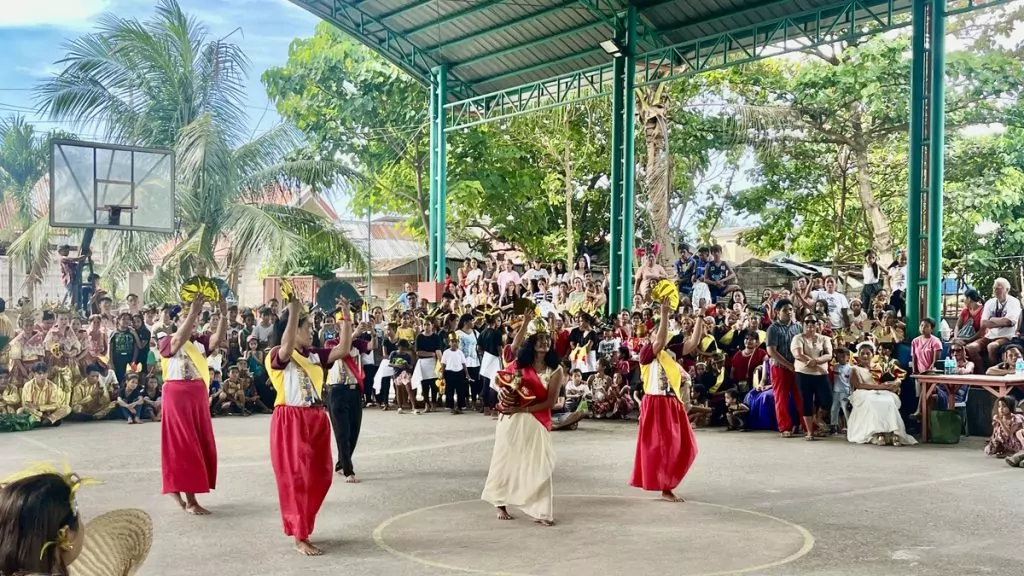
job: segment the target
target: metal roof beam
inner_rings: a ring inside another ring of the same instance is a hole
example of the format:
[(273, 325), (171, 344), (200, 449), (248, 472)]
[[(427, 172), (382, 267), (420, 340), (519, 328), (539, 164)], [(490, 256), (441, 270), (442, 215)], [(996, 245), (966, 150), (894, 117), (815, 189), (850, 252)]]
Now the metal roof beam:
[[(792, 3), (792, 0), (768, 0), (757, 5), (742, 9), (738, 11), (726, 9), (718, 11), (698, 20), (695, 20), (672, 28), (661, 30), (662, 34), (669, 33), (686, 28), (703, 25), (719, 21), (726, 18), (735, 17), (742, 17), (758, 11), (769, 9), (781, 4)], [(676, 0), (659, 0), (653, 3), (638, 7), (641, 11), (649, 8), (653, 8)]]
[(535, 71), (565, 63), (577, 60), (597, 54), (605, 54), (604, 49), (598, 48), (592, 50), (568, 55), (558, 59), (539, 63), (493, 76), (476, 80), (471, 80), (473, 88), (474, 87), (493, 82), (499, 80), (520, 75), (528, 74)]
[(493, 52), (486, 53), (464, 61), (460, 62), (451, 68), (460, 68), (470, 66), (477, 63), (491, 59), (506, 56), (510, 54), (538, 46), (567, 37), (575, 35), (601, 27), (609, 26), (605, 21), (599, 21), (585, 24), (551, 35), (541, 37), (519, 44)]
[(505, 0), (485, 0), (484, 2), (472, 6), (468, 8), (451, 13), (441, 17), (434, 21), (400, 32), (405, 36), (411, 36), (429, 29), (435, 27), (441, 26), (447, 23), (457, 20), (466, 16), (481, 12), (495, 5), (505, 2)]
[(425, 51), (434, 56), (439, 51), (484, 37), (494, 33), (501, 32), (519, 25), (537, 20), (558, 12), (572, 8), (578, 4), (578, 0), (570, 0), (533, 13), (525, 15), (511, 21), (497, 24), (470, 34), (425, 48)]
[(376, 16), (377, 19), (382, 22), (389, 18), (401, 15), (412, 11), (424, 6), (428, 5), (437, 1), (438, 0), (419, 0), (419, 1), (382, 13)]

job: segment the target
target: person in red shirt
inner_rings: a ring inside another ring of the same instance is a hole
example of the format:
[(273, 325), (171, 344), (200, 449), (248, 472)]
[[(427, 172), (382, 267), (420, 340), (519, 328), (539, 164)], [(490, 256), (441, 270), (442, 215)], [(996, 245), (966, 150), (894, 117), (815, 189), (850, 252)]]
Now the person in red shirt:
[(726, 366), (726, 379), (739, 387), (745, 384), (749, 387), (754, 369), (762, 364), (768, 353), (760, 345), (760, 338), (756, 331), (751, 330), (744, 334), (743, 339), (744, 346), (731, 356)]
[(570, 351), (571, 345), (569, 337), (569, 331), (564, 329), (564, 323), (560, 318), (556, 317), (553, 319), (551, 333), (555, 351), (559, 358), (563, 359), (567, 358)]

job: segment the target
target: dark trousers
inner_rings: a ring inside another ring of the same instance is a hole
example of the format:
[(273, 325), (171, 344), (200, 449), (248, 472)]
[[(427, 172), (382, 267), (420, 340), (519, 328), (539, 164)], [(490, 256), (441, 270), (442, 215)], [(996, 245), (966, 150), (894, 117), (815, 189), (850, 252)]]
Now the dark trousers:
[(421, 380), (421, 390), (424, 401), (435, 405), (438, 401), (439, 391), (437, 384), (437, 379), (432, 378), (432, 379)]
[[(445, 371), (446, 399), (446, 407), (450, 409), (462, 409), (466, 408), (468, 387), (464, 371)], [(457, 404), (455, 398), (456, 394), (458, 395)]]
[(352, 455), (356, 447), (361, 427), (362, 413), (362, 399), (363, 395), (358, 386), (351, 387), (347, 384), (332, 385), (329, 390), (328, 405), (330, 418), (338, 450), (338, 460), (334, 471), (342, 471), (346, 477), (353, 475)]
[(482, 390), (482, 380), (480, 377), (480, 367), (468, 367), (469, 377), (468, 385), (471, 396), (474, 402), (476, 402), (480, 395)]
[(374, 394), (373, 384), (378, 368), (376, 365), (367, 365), (363, 364), (364, 376), (364, 403), (369, 404), (374, 403), (375, 399)]
[(497, 401), (497, 392), (491, 388), (491, 379), (480, 377), (482, 385), (482, 389), (481, 393), (484, 407), (488, 409), (492, 409), (496, 407)]
[(383, 377), (382, 379), (380, 392), (377, 395), (377, 403), (382, 404), (386, 406), (389, 402), (390, 393), (391, 387), (391, 377)]

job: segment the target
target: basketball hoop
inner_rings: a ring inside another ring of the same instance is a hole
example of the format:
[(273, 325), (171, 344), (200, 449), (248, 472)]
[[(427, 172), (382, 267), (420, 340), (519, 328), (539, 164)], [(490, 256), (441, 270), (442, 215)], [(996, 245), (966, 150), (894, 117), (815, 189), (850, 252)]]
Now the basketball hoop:
[[(136, 210), (138, 206), (128, 205), (105, 205), (105, 206), (95, 208), (97, 212), (107, 212), (108, 216), (105, 222), (101, 222), (111, 226), (121, 226), (121, 216), (122, 212), (132, 212)], [(97, 222), (100, 222), (99, 216), (97, 216)]]

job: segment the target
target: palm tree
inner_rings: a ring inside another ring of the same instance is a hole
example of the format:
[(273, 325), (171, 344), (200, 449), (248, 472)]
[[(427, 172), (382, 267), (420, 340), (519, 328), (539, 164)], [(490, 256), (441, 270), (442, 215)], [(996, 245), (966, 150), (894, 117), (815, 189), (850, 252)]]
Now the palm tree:
[[(358, 249), (338, 232), (330, 222), (299, 207), (266, 203), (268, 193), (278, 188), (312, 187), (315, 194), (356, 175), (334, 159), (309, 158), (300, 154), (301, 136), (292, 126), (280, 125), (256, 136), (246, 135), (245, 88), (249, 62), (238, 46), (223, 39), (209, 40), (207, 27), (183, 12), (175, 0), (161, 0), (149, 20), (126, 19), (110, 14), (101, 17), (96, 31), (66, 43), (61, 71), (38, 87), (41, 110), (52, 117), (103, 133), (108, 142), (174, 149), (176, 158), (175, 244), (155, 268), (148, 295), (154, 297), (172, 295), (181, 280), (189, 275), (226, 273), (230, 281), (247, 259), (259, 253), (272, 253), (285, 263), (297, 256), (304, 242), (316, 241), (319, 253), (359, 266), (365, 264)], [(113, 233), (113, 252), (106, 274), (116, 278), (131, 270), (142, 270), (151, 267), (150, 256), (170, 240), (166, 235), (130, 231)], [(226, 262), (214, 257), (217, 246), (229, 246)], [(26, 252), (30, 247), (27, 241), (18, 247)]]
[[(41, 134), (19, 114), (0, 119), (0, 189), (3, 193), (0, 202), (7, 203), (13, 208), (11, 228), (0, 232), (0, 239), (6, 243), (14, 242), (10, 249), (11, 253), (20, 260), (26, 274), (25, 288), (30, 299), (33, 289), (49, 266), (51, 258), (51, 234), (49, 229), (40, 227), (31, 235), (22, 233), (32, 228), (37, 219), (47, 222), (43, 207), (33, 193), (38, 183), (48, 172), (50, 140), (55, 138), (74, 139), (73, 135), (58, 131)], [(20, 251), (15, 249), (25, 247)]]

